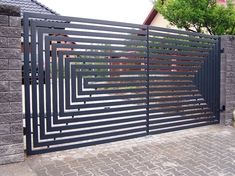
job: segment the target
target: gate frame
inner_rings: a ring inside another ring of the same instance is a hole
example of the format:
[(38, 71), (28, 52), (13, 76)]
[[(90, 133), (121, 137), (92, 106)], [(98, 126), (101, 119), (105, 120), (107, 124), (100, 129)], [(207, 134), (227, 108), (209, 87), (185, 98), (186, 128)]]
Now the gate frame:
[[(35, 151), (37, 150), (32, 150), (32, 143), (31, 134), (33, 131), (32, 132), (30, 128), (31, 123), (30, 102), (30, 94), (29, 92), (30, 88), (29, 67), (29, 52), (30, 54), (29, 47), (30, 49), (29, 40), (29, 33), (25, 31), (29, 31), (29, 26), (30, 24), (29, 19), (32, 14), (34, 16), (32, 17), (39, 16), (40, 18), (44, 17), (46, 18), (51, 16), (53, 15), (41, 15), (29, 13), (24, 13), (24, 19), (23, 17), (24, 25), (24, 58), (24, 73), (27, 73), (24, 75), (25, 97), (25, 112), (26, 126), (27, 154), (29, 155), (48, 152), (48, 151), (41, 150)], [(218, 41), (216, 44), (216, 51), (217, 51), (215, 59), (216, 67), (215, 69), (216, 73), (215, 77), (216, 81), (216, 85), (215, 89), (217, 96), (215, 99), (217, 101), (215, 102), (216, 116), (217, 122), (211, 122), (211, 124), (218, 123), (220, 122), (220, 70), (221, 64), (220, 66), (221, 49), (220, 51), (221, 45), (221, 41), (220, 37), (218, 37)], [(150, 98), (150, 48), (149, 41), (150, 43), (149, 36), (149, 26), (144, 25), (142, 25), (146, 27), (147, 33), (147, 44), (146, 48), (147, 54), (147, 85), (146, 100), (147, 98), (146, 105), (147, 105), (146, 112), (146, 135), (151, 135), (149, 131), (149, 119), (150, 119), (149, 115), (149, 111), (150, 107), (149, 108)], [(183, 129), (187, 129), (189, 128), (187, 125), (186, 127), (181, 127), (177, 129), (179, 130)], [(193, 34), (193, 33), (186, 31), (184, 32), (188, 34), (188, 35)], [(52, 151), (59, 151), (55, 148), (52, 148), (51, 152)], [(192, 127), (203, 126), (201, 125), (196, 125)], [(164, 131), (168, 133), (169, 130)], [(166, 29), (167, 32), (170, 29)], [(74, 18), (76, 17), (72, 17), (70, 18)], [(179, 30), (175, 30), (173, 31), (177, 31)], [(99, 21), (101, 20), (96, 20)], [(176, 130), (171, 130), (174, 131)], [(86, 146), (88, 145), (83, 145)]]

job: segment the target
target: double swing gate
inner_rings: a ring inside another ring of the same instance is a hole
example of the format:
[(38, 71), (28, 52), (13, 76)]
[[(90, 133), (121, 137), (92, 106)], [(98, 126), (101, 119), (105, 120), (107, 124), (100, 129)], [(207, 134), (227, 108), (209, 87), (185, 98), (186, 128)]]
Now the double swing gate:
[(219, 107), (220, 57), (220, 42), (218, 37), (191, 32), (125, 23), (88, 19), (69, 17), (24, 13), (24, 73), (26, 132), (27, 150), (28, 154), (34, 154), (104, 143), (154, 134), (218, 123), (219, 119)]

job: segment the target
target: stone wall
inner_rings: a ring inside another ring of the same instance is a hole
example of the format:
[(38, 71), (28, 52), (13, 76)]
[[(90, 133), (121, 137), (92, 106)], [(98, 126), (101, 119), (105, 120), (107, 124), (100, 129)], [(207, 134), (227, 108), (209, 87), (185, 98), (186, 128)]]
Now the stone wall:
[(21, 56), (21, 24), (20, 9), (16, 7), (10, 6), (0, 5), (0, 164), (23, 161), (24, 159), (23, 133), (22, 116), (22, 79), (21, 77), (22, 73), (21, 69), (22, 65)]
[(225, 110), (221, 115), (221, 123), (228, 125), (232, 125), (232, 113), (234, 109), (235, 111), (235, 36), (221, 36), (221, 49), (224, 49), (224, 51), (221, 55), (221, 106), (225, 104)]

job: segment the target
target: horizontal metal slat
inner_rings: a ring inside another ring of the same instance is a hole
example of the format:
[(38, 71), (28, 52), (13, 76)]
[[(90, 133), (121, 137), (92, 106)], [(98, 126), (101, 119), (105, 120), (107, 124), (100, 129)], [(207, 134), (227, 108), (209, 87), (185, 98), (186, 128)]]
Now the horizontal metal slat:
[(90, 19), (85, 18), (71, 17), (63, 16), (59, 15), (59, 16), (54, 15), (50, 15), (35, 13), (31, 13), (25, 12), (25, 18), (29, 19), (32, 18), (37, 18), (55, 20), (59, 22), (61, 22), (65, 23), (66, 26), (67, 24), (67, 22), (79, 22), (88, 23), (97, 24), (106, 25), (117, 26), (124, 27), (139, 28), (145, 30), (147, 29), (147, 27), (146, 25), (132, 24), (133, 23), (120, 22), (104, 20)]
[(154, 53), (162, 54), (177, 55), (193, 56), (197, 56), (208, 57), (209, 53), (208, 55), (208, 52), (203, 52), (197, 51), (199, 52), (195, 51), (180, 51), (176, 50), (158, 49), (151, 48), (151, 52)]
[(176, 34), (178, 33), (173, 34), (175, 33), (163, 33), (158, 31), (154, 31), (150, 30), (149, 33), (150, 37), (158, 36), (163, 38), (166, 37), (164, 38), (177, 39), (186, 41), (201, 42), (202, 42), (210, 44), (215, 44), (216, 42), (216, 40), (212, 39), (212, 40), (210, 39), (195, 37), (188, 35), (185, 36), (181, 35)]
[(165, 118), (162, 120), (170, 118), (168, 119), (170, 119), (175, 116), (191, 116), (193, 114), (199, 114), (210, 113), (210, 115), (212, 115), (209, 109), (205, 109), (193, 110), (195, 109), (191, 110), (183, 111), (177, 110), (180, 112), (172, 112), (174, 113), (170, 112), (171, 113), (167, 112), (163, 114), (159, 114), (151, 115), (149, 117), (151, 121), (152, 119), (154, 124), (155, 122), (155, 120)]
[[(116, 89), (114, 88), (122, 87), (126, 87), (127, 90), (129, 88), (127, 87), (132, 87), (134, 86), (135, 88), (147, 86), (146, 82), (138, 82), (124, 83), (116, 82), (118, 83), (114, 83), (110, 84), (112, 83), (96, 84), (85, 84), (84, 88), (111, 88), (111, 86), (114, 90), (118, 90)], [(175, 87), (173, 86), (182, 85), (192, 85), (192, 82), (150, 82), (149, 84), (150, 86), (155, 85), (172, 85), (173, 89)]]
[(151, 131), (153, 129), (158, 129), (170, 127), (184, 125), (195, 123), (205, 122), (208, 121), (215, 120), (215, 118), (208, 118), (206, 119), (199, 119), (191, 120), (180, 122), (169, 123), (160, 125), (152, 126), (149, 127)]
[(181, 46), (180, 45), (186, 46), (184, 45), (188, 46), (195, 47), (202, 47), (209, 48), (213, 47), (213, 44), (207, 43), (202, 43), (189, 41), (181, 40), (174, 39), (164, 38), (157, 38), (160, 36), (155, 36), (151, 37), (150, 35), (150, 40), (155, 42), (164, 43), (173, 44), (179, 46), (177, 45)]
[(81, 97), (78, 98), (80, 102), (86, 101), (84, 102), (95, 101), (103, 101), (112, 100), (125, 99), (129, 99), (133, 98), (138, 99), (146, 97), (146, 94), (137, 94), (139, 95), (134, 94), (130, 95), (131, 94), (122, 95), (124, 94), (118, 95), (114, 95), (110, 94), (112, 95), (108, 95), (96, 97), (92, 96), (94, 97), (89, 97), (85, 98)]
[(120, 56), (125, 57), (137, 57), (141, 58), (146, 57), (146, 54), (138, 53), (122, 53), (106, 52), (97, 52), (81, 51), (59, 51), (59, 52), (64, 54), (65, 55), (75, 55), (79, 54), (77, 55), (92, 56), (104, 56), (117, 57), (119, 56), (122, 57)]
[(155, 48), (156, 50), (158, 46), (160, 48), (176, 49), (190, 51), (194, 52), (196, 51), (209, 52), (210, 50), (206, 48), (200, 48), (192, 47), (188, 47), (184, 46), (183, 48), (183, 46), (169, 45), (164, 44), (152, 43), (151, 40), (149, 44), (150, 48), (150, 53), (151, 51), (151, 47)]
[(150, 83), (156, 80), (157, 82), (158, 80), (165, 81), (180, 81), (178, 80), (182, 81), (187, 80), (191, 80), (195, 77), (189, 76), (180, 76), (182, 77), (178, 76), (179, 77), (175, 76), (166, 76), (168, 77), (164, 76), (166, 77), (162, 76), (151, 76), (149, 77)]
[(186, 126), (182, 126), (178, 127), (176, 125), (176, 127), (174, 126), (171, 128), (166, 129), (152, 130), (149, 131), (149, 134), (157, 134), (169, 132), (181, 130), (192, 128), (204, 126), (208, 125), (217, 124), (218, 124), (218, 121), (216, 120), (213, 121), (213, 120), (209, 121), (205, 121), (204, 123), (193, 124), (190, 124)]
[(137, 51), (142, 52), (146, 52), (146, 48), (129, 47), (113, 46), (108, 46), (96, 45), (92, 45), (76, 44), (70, 44), (64, 43), (66, 44), (56, 43), (51, 44), (58, 48), (69, 48), (76, 49), (74, 48), (79, 49), (88, 49), (86, 50), (90, 49), (101, 50), (105, 52), (106, 50), (111, 51), (109, 50), (116, 51), (133, 51), (131, 52)]
[(106, 82), (111, 81), (133, 81), (131, 80), (137, 81), (135, 80), (140, 81), (146, 81), (147, 78), (145, 77), (109, 77), (105, 78), (85, 78), (85, 81), (90, 82), (103, 82), (108, 81)]
[[(40, 30), (44, 32), (45, 33), (57, 35), (66, 35), (81, 36), (101, 38), (122, 39), (128, 39), (135, 40), (146, 41), (146, 36), (136, 35), (127, 35), (121, 34), (103, 33), (91, 32), (77, 31), (69, 29), (65, 30), (66, 29), (50, 29), (48, 28), (46, 29), (42, 27), (37, 27), (40, 33)], [(32, 25), (34, 25), (34, 21), (33, 20)]]
[(86, 95), (101, 94), (116, 93), (130, 93), (128, 92), (133, 93), (144, 92), (148, 89), (146, 88), (131, 88), (129, 89), (125, 89), (109, 90), (103, 90), (87, 91), (83, 91), (79, 93), (82, 95)]
[(171, 61), (161, 60), (153, 59), (149, 59), (149, 63), (150, 65), (153, 64), (159, 64), (157, 65), (163, 64), (167, 64), (182, 65), (197, 66), (202, 64), (204, 62), (198, 61), (192, 61), (188, 62), (175, 60), (176, 61), (170, 60)]
[[(137, 116), (145, 118), (146, 114), (146, 110), (139, 110), (141, 111), (137, 110), (139, 111), (125, 112), (123, 112), (121, 113), (117, 111), (118, 112), (113, 111), (115, 112), (110, 111), (112, 112), (108, 114), (101, 113), (103, 114), (93, 114), (93, 116), (80, 117), (76, 117), (68, 119), (60, 119), (59, 122), (61, 124), (66, 123), (81, 122), (85, 122), (101, 120), (113, 120), (111, 119), (120, 117), (124, 118), (123, 117), (133, 116)], [(92, 115), (91, 113), (90, 115)]]
[(207, 60), (203, 57), (198, 57), (184, 56), (172, 56), (166, 55), (154, 54), (150, 52), (150, 57), (154, 58), (155, 57), (159, 59), (171, 59), (186, 60), (196, 60), (200, 61)]
[(81, 24), (67, 23), (63, 23), (51, 21), (37, 21), (37, 26), (41, 27), (45, 27), (62, 28), (60, 29), (69, 28), (84, 29), (98, 31), (114, 32), (127, 33), (142, 35), (146, 35), (147, 34), (147, 30), (138, 29), (118, 28), (114, 26), (115, 27), (105, 26), (101, 26), (89, 24)]
[(144, 99), (140, 100), (125, 100), (113, 102), (101, 103), (91, 103), (87, 104), (87, 103), (85, 104), (73, 105), (74, 109), (76, 107), (77, 109), (88, 108), (106, 107), (115, 106), (119, 106), (117, 105), (121, 106), (133, 104), (141, 104), (146, 102), (146, 100)]
[(187, 72), (183, 71), (182, 72), (170, 71), (158, 71), (150, 70), (149, 72), (151, 77), (151, 75), (193, 75), (197, 72), (193, 71), (188, 72), (190, 71)]
[[(155, 121), (154, 122), (150, 122), (150, 126), (152, 126), (149, 128), (154, 127), (155, 127), (154, 125), (157, 124), (162, 123), (175, 122), (175, 125), (172, 125), (173, 126), (182, 125), (201, 122), (208, 121), (212, 120), (211, 119), (210, 115), (195, 115), (191, 116), (185, 117), (174, 118), (166, 120), (167, 119)], [(168, 124), (164, 125), (163, 125), (160, 127), (159, 128), (164, 127), (162, 128), (167, 127), (171, 127), (171, 125), (167, 125)], [(208, 118), (201, 119), (197, 120), (199, 119), (195, 119), (194, 118), (199, 118), (202, 117), (206, 117)], [(191, 122), (190, 119), (191, 119), (193, 119), (195, 120), (191, 120)], [(158, 128), (157, 127), (156, 128), (152, 128), (154, 129)], [(186, 121), (187, 120), (189, 120), (189, 121)], [(182, 122), (178, 122), (179, 121), (180, 121)], [(186, 123), (182, 123), (184, 122), (185, 122)], [(182, 120), (185, 120), (185, 121), (184, 121)]]
[(109, 72), (105, 71), (84, 71), (83, 70), (82, 75), (89, 76), (98, 75), (96, 76), (100, 75), (99, 76), (103, 75), (102, 76), (106, 75), (110, 76), (108, 75), (116, 75), (114, 76), (119, 75), (117, 76), (126, 75), (124, 76), (129, 75), (134, 75), (135, 77), (138, 76), (142, 76), (140, 77), (146, 76), (147, 72), (146, 70), (139, 70), (137, 71), (132, 70), (128, 71), (107, 71)]
[(101, 84), (103, 83), (95, 84), (85, 84), (85, 87), (83, 88), (113, 88), (113, 89), (121, 87), (126, 87), (124, 88), (133, 87), (131, 86), (138, 87), (136, 86), (140, 87), (147, 86), (147, 83), (145, 82), (130, 82), (126, 83), (128, 82), (124, 83), (117, 82), (115, 83), (107, 83)]
[(150, 97), (161, 96), (169, 96), (184, 95), (193, 95), (194, 96), (199, 94), (199, 91), (185, 91), (181, 92), (183, 91), (177, 92), (179, 91), (175, 92), (177, 91), (171, 91), (167, 92), (163, 91), (165, 92), (154, 93), (150, 92), (149, 95)]
[(93, 127), (97, 127), (101, 126), (112, 125), (124, 123), (131, 123), (139, 121), (141, 121), (145, 120), (144, 118), (140, 116), (141, 117), (133, 117), (122, 119), (114, 119), (116, 120), (110, 119), (106, 119), (106, 121), (92, 122), (88, 123), (76, 124), (72, 124), (64, 126), (57, 126), (51, 127), (53, 128), (49, 131), (55, 131), (66, 130), (79, 129)]
[(115, 69), (113, 68), (118, 69), (122, 69), (124, 68), (129, 69), (127, 68), (132, 69), (145, 69), (148, 67), (144, 65), (89, 65), (83, 64), (81, 65), (75, 65), (80, 69)]
[(217, 39), (219, 37), (217, 36), (209, 35), (193, 32), (180, 30), (165, 28), (153, 26), (149, 26), (149, 30), (152, 30), (166, 32), (175, 33), (188, 35), (191, 36), (198, 36), (213, 40), (213, 39)]
[(202, 109), (207, 108), (209, 107), (206, 105), (195, 105), (193, 104), (189, 106), (185, 105), (187, 106), (177, 107), (179, 106), (175, 107), (163, 107), (165, 108), (161, 107), (156, 107), (158, 108), (162, 108), (160, 109), (150, 109), (149, 111), (151, 117), (153, 114), (154, 113), (158, 113), (169, 112), (173, 112), (183, 110), (195, 110), (199, 109), (202, 110), (200, 109), (204, 108)]
[(154, 69), (169, 69), (180, 70), (184, 70), (182, 71), (187, 70), (193, 70), (191, 69), (197, 70), (201, 68), (198, 66), (171, 66), (173, 65), (165, 66), (153, 65), (149, 65), (149, 69), (153, 70)]
[(32, 155), (33, 154), (42, 154), (42, 153), (58, 151), (71, 149), (81, 147), (85, 147), (87, 146), (100, 144), (112, 142), (123, 140), (125, 140), (135, 138), (146, 136), (146, 133), (140, 133), (138, 134), (129, 134), (128, 136), (124, 136), (112, 138), (106, 139), (101, 139), (93, 141), (88, 141), (84, 143), (79, 143), (75, 144), (71, 143), (67, 143), (67, 145), (66, 146), (63, 142), (62, 144), (64, 145), (51, 146), (51, 144), (49, 147), (41, 149), (35, 149), (29, 153)]
[(89, 134), (103, 132), (110, 132), (114, 130), (119, 130), (123, 129), (136, 127), (141, 126), (147, 125), (146, 124), (146, 122), (140, 122), (136, 123), (128, 124), (114, 126), (108, 127), (104, 127), (93, 129), (87, 129), (78, 131), (68, 132), (64, 131), (60, 133), (51, 134), (50, 136), (50, 134), (45, 136), (43, 139), (58, 138), (72, 136), (78, 135)]
[(124, 45), (131, 46), (135, 45), (145, 47), (148, 45), (146, 43), (142, 41), (128, 40), (120, 40), (104, 39), (91, 38), (87, 38), (77, 37), (76, 35), (76, 38), (71, 36), (70, 37), (54, 36), (47, 36), (46, 35), (45, 40), (56, 41), (63, 41), (70, 42), (83, 43), (87, 43), (106, 44), (111, 44)]
[(191, 81), (189, 82), (190, 81), (186, 82), (185, 81), (183, 82), (174, 82), (171, 80), (168, 82), (165, 81), (163, 82), (150, 81), (149, 84), (150, 86), (155, 85), (174, 85), (172, 86), (181, 85), (193, 85)]
[(170, 87), (150, 87), (149, 90), (152, 91), (168, 91), (166, 90), (170, 91), (169, 90), (175, 91), (173, 90), (196, 90), (196, 87), (194, 86), (190, 86), (180, 87), (172, 86)]
[(156, 98), (154, 98), (150, 97), (149, 99), (150, 103), (153, 102), (167, 101), (171, 101), (184, 100), (189, 100), (202, 99), (202, 96), (191, 96), (193, 95), (190, 96), (172, 97)]
[(81, 141), (85, 141), (94, 139), (98, 139), (108, 137), (114, 137), (120, 135), (126, 135), (124, 134), (129, 135), (131, 133), (136, 133), (141, 132), (145, 133), (145, 128), (138, 128), (136, 129), (126, 130), (115, 132), (100, 134), (88, 136), (80, 137), (65, 139), (51, 141), (45, 142), (40, 142), (42, 143), (38, 144), (39, 148), (41, 146), (56, 145), (60, 144), (76, 142)]
[(203, 100), (199, 100), (197, 101), (187, 101), (183, 102), (171, 103), (172, 102), (168, 103), (154, 104), (150, 104), (149, 106), (150, 108), (159, 107), (166, 107), (173, 106), (188, 105), (193, 105), (201, 103), (205, 103), (205, 101)]
[(106, 64), (117, 63), (127, 63), (131, 64), (130, 63), (134, 64), (138, 63), (139, 64), (143, 63), (147, 63), (147, 60), (145, 59), (138, 58), (134, 59), (130, 58), (98, 58), (94, 57), (92, 58), (88, 57), (90, 58), (74, 57), (65, 57), (65, 61), (67, 59), (68, 61), (68, 58), (70, 62), (83, 62), (84, 65), (86, 65), (98, 63), (100, 64), (101, 63), (105, 64), (106, 62)]
[[(97, 114), (97, 115), (101, 113), (102, 114), (106, 113), (115, 112), (127, 111), (134, 110), (132, 111), (137, 110), (146, 109), (146, 105), (137, 105), (133, 106), (121, 107), (116, 108), (118, 107), (106, 108), (104, 107), (103, 109), (99, 109), (91, 110), (91, 109), (80, 111), (66, 112), (65, 117), (71, 116), (82, 115), (88, 115)], [(63, 117), (63, 115), (60, 115), (60, 117)], [(33, 115), (32, 118), (34, 117)]]
[[(87, 76), (98, 75), (131, 75), (138, 76), (136, 75), (142, 76), (147, 74), (147, 71), (145, 70), (140, 70), (136, 71), (132, 70), (128, 71), (102, 71), (96, 72), (98, 71), (93, 71), (85, 70), (87, 71), (82, 71), (82, 74)], [(197, 72), (193, 71), (187, 72), (181, 71), (183, 72), (167, 71), (158, 71), (153, 70), (149, 71), (150, 75), (150, 79), (152, 77), (159, 77), (160, 80), (162, 76), (163, 77), (166, 79), (171, 78), (173, 76), (177, 75), (182, 75), (186, 77), (187, 76), (192, 76)]]

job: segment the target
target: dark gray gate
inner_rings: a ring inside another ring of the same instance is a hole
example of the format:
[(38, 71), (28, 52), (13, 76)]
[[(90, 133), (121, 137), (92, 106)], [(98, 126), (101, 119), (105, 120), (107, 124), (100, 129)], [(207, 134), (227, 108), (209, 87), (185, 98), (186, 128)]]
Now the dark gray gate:
[(171, 131), (212, 124), (219, 122), (219, 113), (220, 51), (220, 42), (217, 36), (212, 36), (176, 30), (140, 25), (98, 20), (24, 13), (24, 73), (26, 128), (27, 148), (28, 154), (34, 154), (67, 149), (138, 137), (146, 135)]

